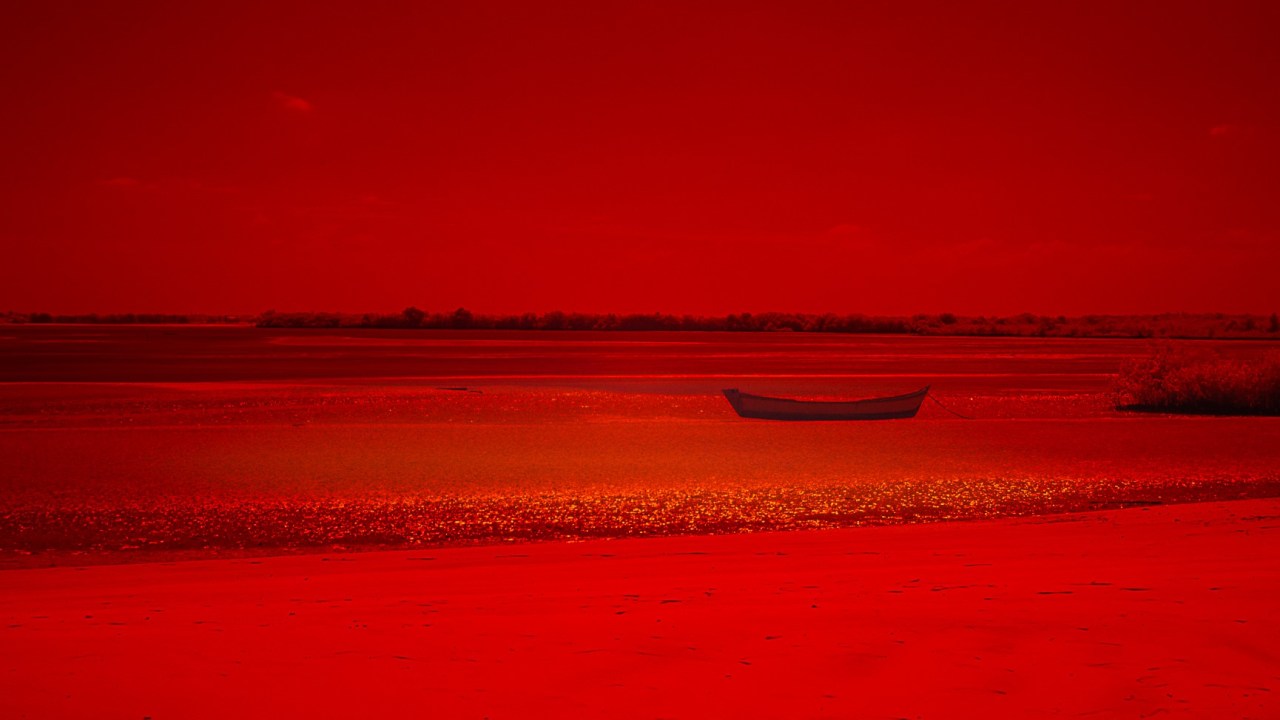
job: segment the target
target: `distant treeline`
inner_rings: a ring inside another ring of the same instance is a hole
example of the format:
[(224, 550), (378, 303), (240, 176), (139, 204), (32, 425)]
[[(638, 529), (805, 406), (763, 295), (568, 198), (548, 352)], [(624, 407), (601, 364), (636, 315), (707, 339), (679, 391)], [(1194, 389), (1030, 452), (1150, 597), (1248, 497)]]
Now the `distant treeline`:
[(810, 315), (789, 313), (733, 314), (726, 316), (702, 316), (662, 314), (598, 314), (554, 312), (513, 315), (476, 315), (462, 307), (450, 313), (430, 313), (411, 307), (395, 315), (372, 314), (354, 315), (331, 313), (265, 313), (256, 320), (259, 327), (296, 328), (393, 328), (593, 331), (732, 331), (757, 332), (780, 331), (864, 333), (906, 333), (912, 331), (905, 319), (848, 315)]
[(963, 336), (1280, 339), (1280, 318), (1275, 314), (1195, 314), (1050, 316), (1027, 313), (1010, 316), (966, 316), (949, 313), (902, 316), (874, 316), (858, 314), (746, 313), (712, 316), (663, 314), (616, 314), (551, 312), (498, 315), (475, 314), (464, 308), (442, 313), (411, 307), (397, 313), (266, 312), (254, 317), (142, 313), (98, 314), (0, 313), (0, 323), (197, 324), (250, 323), (262, 328), (516, 330), (587, 331), (689, 331), (867, 333)]
[(892, 317), (855, 314), (748, 313), (712, 316), (662, 314), (597, 314), (556, 312), (513, 315), (479, 315), (462, 308), (446, 313), (430, 313), (412, 306), (397, 314), (283, 313), (269, 311), (256, 318), (256, 326), (270, 328), (367, 328), (607, 331), (693, 331), (863, 333), (982, 336), (1176, 338), (1280, 338), (1280, 319), (1277, 315), (1201, 314), (1046, 316), (1027, 313), (1013, 316), (961, 316), (949, 313)]

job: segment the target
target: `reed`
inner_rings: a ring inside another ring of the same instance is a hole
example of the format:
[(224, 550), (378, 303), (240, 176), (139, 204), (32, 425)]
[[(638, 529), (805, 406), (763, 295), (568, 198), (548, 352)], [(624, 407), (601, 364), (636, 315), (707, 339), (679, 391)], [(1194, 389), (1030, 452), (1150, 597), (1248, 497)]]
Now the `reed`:
[(1272, 351), (1246, 359), (1226, 358), (1209, 353), (1169, 346), (1160, 349), (1148, 357), (1133, 361), (1122, 367), (1116, 379), (1115, 398), (1117, 408), (1126, 410), (1202, 414), (1241, 415), (1280, 415), (1280, 352)]

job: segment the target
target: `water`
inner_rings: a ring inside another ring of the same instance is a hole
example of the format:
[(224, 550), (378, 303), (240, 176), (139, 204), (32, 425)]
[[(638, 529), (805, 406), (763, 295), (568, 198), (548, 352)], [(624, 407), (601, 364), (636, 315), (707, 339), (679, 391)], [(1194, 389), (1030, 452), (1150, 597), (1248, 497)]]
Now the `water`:
[[(1111, 377), (1124, 360), (1151, 352), (1146, 341), (784, 334), (381, 331), (287, 331), (230, 327), (8, 326), (0, 334), (0, 553), (11, 564), (83, 558), (142, 559), (172, 553), (263, 552), (699, 532), (726, 532), (983, 518), (1151, 503), (1275, 495), (1280, 487), (1280, 418), (1196, 418), (1118, 413), (1108, 397)], [(722, 387), (795, 397), (854, 397), (907, 392), (927, 384), (946, 406), (976, 419), (963, 421), (930, 401), (912, 421), (776, 424), (739, 419), (718, 392)], [(1245, 355), (1280, 347), (1280, 342), (1196, 342), (1226, 354)]]

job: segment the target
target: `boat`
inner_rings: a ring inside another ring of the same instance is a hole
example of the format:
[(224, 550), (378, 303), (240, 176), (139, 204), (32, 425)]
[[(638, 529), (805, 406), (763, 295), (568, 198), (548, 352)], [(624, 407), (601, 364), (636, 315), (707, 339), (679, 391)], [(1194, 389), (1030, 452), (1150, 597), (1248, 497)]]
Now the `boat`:
[(899, 419), (915, 417), (929, 390), (929, 385), (921, 389), (904, 395), (843, 401), (825, 401), (779, 398), (756, 395), (740, 392), (737, 388), (724, 389), (723, 393), (739, 416), (746, 418), (797, 421), (872, 420)]

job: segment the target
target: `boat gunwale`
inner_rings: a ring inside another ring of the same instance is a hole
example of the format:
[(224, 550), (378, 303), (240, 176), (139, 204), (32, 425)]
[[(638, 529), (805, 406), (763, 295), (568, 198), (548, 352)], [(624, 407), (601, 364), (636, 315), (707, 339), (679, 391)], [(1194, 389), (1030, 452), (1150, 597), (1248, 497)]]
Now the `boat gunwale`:
[(863, 404), (906, 401), (921, 397), (927, 394), (931, 386), (927, 385), (922, 388), (912, 392), (894, 396), (866, 398), (851, 400), (810, 400), (791, 398), (782, 398), (752, 394), (739, 391), (735, 388), (726, 388), (723, 392), (727, 394), (731, 392), (736, 394), (740, 398), (749, 398), (766, 401), (773, 403), (789, 403), (799, 405), (838, 406), (851, 406)]

